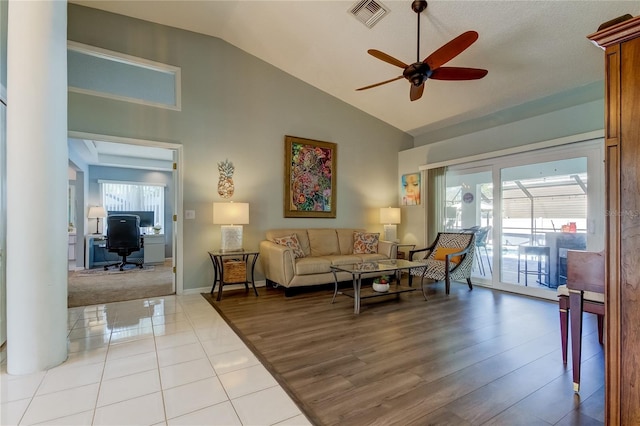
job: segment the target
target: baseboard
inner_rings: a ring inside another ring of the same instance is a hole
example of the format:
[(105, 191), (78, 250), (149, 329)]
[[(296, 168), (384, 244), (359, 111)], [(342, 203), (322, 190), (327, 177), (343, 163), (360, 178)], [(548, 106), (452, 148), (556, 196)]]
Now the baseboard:
[[(183, 289), (182, 295), (200, 294), (201, 293), (210, 292), (212, 287), (203, 287), (192, 289)], [(225, 285), (223, 291), (242, 289), (244, 288), (244, 284), (240, 283), (241, 284), (231, 284)], [(254, 282), (256, 287), (266, 287), (266, 280), (258, 280)], [(216, 290), (217, 293), (217, 287)]]

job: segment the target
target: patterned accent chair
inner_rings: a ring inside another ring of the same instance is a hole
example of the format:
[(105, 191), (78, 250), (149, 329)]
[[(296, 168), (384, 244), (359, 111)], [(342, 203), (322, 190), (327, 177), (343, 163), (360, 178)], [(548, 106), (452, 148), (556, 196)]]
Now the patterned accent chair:
[(471, 232), (456, 233), (440, 232), (431, 246), (421, 249), (409, 251), (409, 260), (425, 263), (426, 267), (411, 269), (409, 277), (409, 285), (412, 285), (412, 276), (420, 276), (423, 295), (426, 301), (425, 287), (423, 283), (425, 277), (435, 281), (445, 281), (446, 294), (450, 294), (450, 280), (466, 280), (470, 290), (472, 290), (471, 274), (475, 251), (475, 233)]

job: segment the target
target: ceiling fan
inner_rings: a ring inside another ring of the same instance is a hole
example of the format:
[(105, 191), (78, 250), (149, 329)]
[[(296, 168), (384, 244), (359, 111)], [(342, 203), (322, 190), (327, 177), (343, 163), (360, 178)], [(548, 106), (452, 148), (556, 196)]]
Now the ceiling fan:
[(369, 54), (383, 61), (404, 69), (403, 74), (392, 79), (356, 89), (358, 91), (369, 89), (404, 78), (411, 82), (410, 93), (410, 100), (414, 101), (421, 98), (424, 90), (424, 84), (427, 79), (446, 80), (471, 80), (480, 79), (487, 75), (488, 71), (483, 69), (455, 67), (441, 67), (446, 63), (461, 53), (478, 39), (478, 33), (474, 31), (467, 31), (442, 46), (420, 62), (420, 15), (427, 7), (427, 0), (414, 0), (411, 5), (412, 10), (417, 13), (417, 59), (415, 63), (409, 65), (383, 52), (373, 49), (368, 50)]

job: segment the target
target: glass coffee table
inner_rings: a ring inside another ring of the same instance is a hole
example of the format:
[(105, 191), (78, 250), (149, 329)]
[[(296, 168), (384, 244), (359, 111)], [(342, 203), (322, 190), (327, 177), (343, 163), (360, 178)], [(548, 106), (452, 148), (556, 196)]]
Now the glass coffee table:
[[(410, 261), (398, 259), (384, 260), (331, 266), (334, 277), (335, 288), (333, 298), (331, 303), (334, 303), (337, 293), (341, 293), (354, 299), (354, 314), (359, 314), (360, 310), (361, 299), (376, 297), (386, 296), (394, 294), (398, 295), (402, 293), (409, 292), (417, 290), (417, 288), (400, 285), (401, 272), (421, 267), (426, 267), (424, 263)], [(395, 283), (390, 285), (388, 291), (384, 292), (376, 292), (369, 286), (362, 288), (362, 279), (378, 277), (383, 275), (393, 275)], [(352, 274), (353, 290), (338, 291), (338, 280), (337, 276), (338, 272), (346, 272)]]

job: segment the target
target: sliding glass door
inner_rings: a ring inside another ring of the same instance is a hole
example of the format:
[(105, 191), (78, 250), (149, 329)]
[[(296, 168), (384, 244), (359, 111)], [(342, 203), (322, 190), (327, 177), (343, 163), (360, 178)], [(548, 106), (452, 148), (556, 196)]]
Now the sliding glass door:
[(475, 232), (477, 242), (472, 278), (474, 282), (496, 288), (555, 300), (557, 287), (566, 283), (566, 252), (571, 249), (601, 251), (604, 247), (604, 177), (602, 141), (596, 140), (448, 167), (446, 177), (445, 223), (441, 226), (449, 232)]
[(501, 281), (510, 284), (555, 290), (559, 284), (566, 284), (566, 249), (586, 250), (587, 228), (588, 175), (586, 157), (572, 158), (505, 168), (501, 169), (502, 226), (501, 231), (502, 248), (501, 253)]
[(449, 232), (476, 232), (476, 245), (474, 266), (472, 272), (472, 276), (480, 279), (491, 281), (493, 272), (492, 259), (493, 247), (492, 240), (493, 218), (493, 190), (492, 173), (490, 167), (448, 171), (446, 175), (445, 230)]

